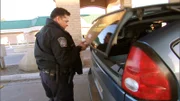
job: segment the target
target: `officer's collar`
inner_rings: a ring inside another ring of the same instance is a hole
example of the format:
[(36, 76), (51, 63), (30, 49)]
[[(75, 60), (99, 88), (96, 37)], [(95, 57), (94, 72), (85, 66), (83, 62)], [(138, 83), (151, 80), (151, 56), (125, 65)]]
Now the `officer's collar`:
[(51, 24), (50, 25), (52, 24), (59, 28), (64, 30), (59, 24), (52, 19), (51, 18), (47, 18), (46, 22), (46, 26), (47, 25)]

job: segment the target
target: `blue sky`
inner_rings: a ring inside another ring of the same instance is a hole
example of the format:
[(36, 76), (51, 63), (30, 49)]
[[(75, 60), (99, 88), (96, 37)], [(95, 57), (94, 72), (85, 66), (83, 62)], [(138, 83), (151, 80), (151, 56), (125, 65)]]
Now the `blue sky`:
[(54, 1), (52, 0), (1, 0), (1, 19), (5, 19), (6, 21), (11, 20), (16, 20), (31, 19), (36, 18), (38, 16), (49, 16), (51, 12), (56, 6)]

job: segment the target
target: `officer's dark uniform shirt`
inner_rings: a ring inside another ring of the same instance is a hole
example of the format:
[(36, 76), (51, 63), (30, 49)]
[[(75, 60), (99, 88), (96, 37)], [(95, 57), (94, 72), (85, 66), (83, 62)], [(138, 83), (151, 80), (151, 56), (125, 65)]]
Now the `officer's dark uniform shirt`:
[(70, 34), (62, 28), (59, 24), (52, 20), (53, 19), (48, 18), (46, 22), (46, 25), (36, 34), (36, 38), (35, 47), (34, 53), (38, 67), (40, 70), (43, 69), (55, 69), (55, 68), (58, 63), (59, 68), (75, 68), (75, 70), (78, 74), (82, 74), (82, 65), (80, 57), (81, 46), (75, 46), (75, 44)]

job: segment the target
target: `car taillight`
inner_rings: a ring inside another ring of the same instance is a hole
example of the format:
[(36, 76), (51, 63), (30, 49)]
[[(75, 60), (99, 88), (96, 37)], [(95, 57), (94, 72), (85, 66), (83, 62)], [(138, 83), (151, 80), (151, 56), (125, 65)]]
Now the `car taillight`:
[(171, 98), (171, 91), (170, 86), (168, 80), (166, 76), (166, 73), (161, 71), (160, 66), (156, 63), (158, 62), (153, 61), (153, 59), (151, 59), (151, 56), (147, 55), (144, 51), (139, 48), (135, 46), (133, 46), (130, 51), (125, 67), (122, 80), (122, 88), (126, 91), (131, 95), (137, 98), (145, 100), (170, 100)]

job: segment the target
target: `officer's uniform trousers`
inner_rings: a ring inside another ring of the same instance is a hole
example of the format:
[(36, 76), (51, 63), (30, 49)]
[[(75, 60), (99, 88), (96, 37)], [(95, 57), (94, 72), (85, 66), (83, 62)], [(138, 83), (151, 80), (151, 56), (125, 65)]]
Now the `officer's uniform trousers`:
[[(73, 77), (69, 82), (69, 75), (67, 74), (59, 74), (58, 81), (58, 83), (56, 79), (57, 79), (56, 76), (50, 76), (49, 73), (46, 73), (42, 71), (40, 73), (42, 84), (45, 90), (46, 94), (51, 100), (52, 101), (74, 101), (74, 97), (73, 99), (74, 95), (73, 90), (74, 85), (73, 82)], [(74, 78), (74, 75), (73, 76)]]

